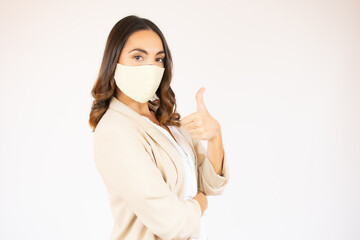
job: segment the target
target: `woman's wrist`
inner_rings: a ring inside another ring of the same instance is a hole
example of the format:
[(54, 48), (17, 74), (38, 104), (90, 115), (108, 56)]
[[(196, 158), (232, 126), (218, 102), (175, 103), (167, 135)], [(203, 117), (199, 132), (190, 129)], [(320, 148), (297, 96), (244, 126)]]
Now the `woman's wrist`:
[(202, 192), (198, 192), (193, 199), (196, 199), (194, 200), (198, 201), (199, 205), (200, 205), (202, 214), (200, 215), (204, 215), (203, 214), (207, 208), (208, 207), (208, 203), (206, 195)]

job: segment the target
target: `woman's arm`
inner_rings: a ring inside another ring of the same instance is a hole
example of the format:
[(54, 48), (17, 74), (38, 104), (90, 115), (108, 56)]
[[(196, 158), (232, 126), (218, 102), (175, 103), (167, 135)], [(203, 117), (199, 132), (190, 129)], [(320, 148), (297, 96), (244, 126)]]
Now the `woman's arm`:
[[(218, 195), (222, 193), (229, 179), (229, 174), (225, 151), (224, 151), (222, 142), (221, 129), (219, 122), (208, 112), (203, 99), (205, 88), (202, 87), (196, 94), (197, 111), (185, 117), (181, 121), (181, 123), (186, 129), (191, 136), (197, 157), (198, 175), (198, 190), (205, 193), (207, 195)], [(205, 149), (200, 140), (208, 140), (207, 151)]]
[(215, 171), (218, 175), (222, 176), (221, 172), (222, 172), (223, 161), (224, 155), (223, 145), (220, 124), (217, 132), (212, 138), (208, 140), (207, 145), (207, 156), (211, 163)]
[[(214, 158), (211, 155), (213, 151), (215, 152), (218, 150), (212, 150), (211, 142), (208, 146), (211, 149), (206, 150), (201, 141), (197, 139), (192, 138), (194, 148), (197, 159), (196, 159), (198, 167), (197, 172), (198, 170), (198, 190), (208, 195), (221, 195), (229, 181), (229, 169), (226, 152), (223, 148), (221, 152), (223, 155), (222, 164), (220, 174), (217, 172), (209, 158)], [(214, 148), (217, 148), (217, 146), (213, 146)], [(216, 158), (216, 152), (214, 156)]]

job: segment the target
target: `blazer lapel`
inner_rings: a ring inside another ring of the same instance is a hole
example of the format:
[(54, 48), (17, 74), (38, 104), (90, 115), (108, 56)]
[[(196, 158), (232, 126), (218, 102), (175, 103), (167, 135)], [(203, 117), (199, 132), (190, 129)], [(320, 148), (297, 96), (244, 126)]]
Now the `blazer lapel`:
[(183, 182), (184, 180), (184, 168), (183, 163), (181, 157), (176, 149), (166, 136), (145, 119), (139, 114), (131, 108), (126, 105), (113, 96), (110, 101), (109, 108), (110, 108), (125, 115), (133, 120), (144, 129), (148, 136), (152, 138), (156, 142), (165, 150), (174, 164), (177, 170), (178, 176), (178, 181)]
[(198, 167), (198, 163), (197, 156), (192, 140), (191, 136), (188, 132), (186, 128), (182, 125), (179, 126), (181, 127), (178, 127), (179, 130), (186, 139), (190, 146), (194, 154), (195, 158), (196, 179), (198, 179), (198, 170), (197, 172)]

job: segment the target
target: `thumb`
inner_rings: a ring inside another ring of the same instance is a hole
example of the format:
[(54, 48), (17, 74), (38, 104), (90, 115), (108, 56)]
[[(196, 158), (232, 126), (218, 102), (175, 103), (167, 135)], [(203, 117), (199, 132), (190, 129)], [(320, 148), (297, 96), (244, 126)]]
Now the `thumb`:
[(198, 112), (204, 110), (206, 110), (205, 104), (203, 99), (203, 95), (205, 91), (205, 88), (203, 87), (199, 89), (196, 95), (197, 109)]

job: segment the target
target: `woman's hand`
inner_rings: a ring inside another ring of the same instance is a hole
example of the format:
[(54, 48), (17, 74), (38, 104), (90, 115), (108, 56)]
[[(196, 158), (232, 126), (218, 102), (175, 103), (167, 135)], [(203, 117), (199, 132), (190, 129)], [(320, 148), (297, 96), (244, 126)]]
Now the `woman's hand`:
[(202, 192), (198, 191), (197, 195), (195, 195), (193, 199), (195, 199), (200, 204), (201, 208), (201, 215), (202, 217), (205, 211), (208, 207), (208, 205), (207, 196)]
[(187, 116), (180, 120), (181, 124), (186, 128), (192, 137), (199, 140), (210, 140), (214, 139), (220, 135), (220, 125), (217, 120), (210, 115), (205, 105), (203, 100), (203, 96), (205, 89), (203, 86), (197, 93), (196, 95), (197, 107), (197, 111)]

